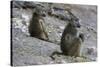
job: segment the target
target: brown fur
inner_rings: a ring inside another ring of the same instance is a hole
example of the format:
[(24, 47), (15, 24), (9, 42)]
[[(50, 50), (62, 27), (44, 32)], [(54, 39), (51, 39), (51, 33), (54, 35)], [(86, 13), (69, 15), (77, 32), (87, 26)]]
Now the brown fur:
[(61, 38), (61, 49), (63, 53), (64, 54), (70, 56), (76, 56), (74, 57), (80, 56), (80, 51), (82, 40), (80, 36), (81, 35), (77, 35), (78, 29), (77, 31), (77, 26), (80, 26), (78, 25), (72, 21), (70, 22), (69, 22), (67, 26), (65, 28)]
[(42, 16), (42, 13), (41, 15), (36, 12), (35, 11), (32, 17), (32, 20), (30, 21), (29, 30), (30, 36), (34, 37), (45, 40), (48, 40), (48, 35), (46, 31), (45, 24), (45, 22)]

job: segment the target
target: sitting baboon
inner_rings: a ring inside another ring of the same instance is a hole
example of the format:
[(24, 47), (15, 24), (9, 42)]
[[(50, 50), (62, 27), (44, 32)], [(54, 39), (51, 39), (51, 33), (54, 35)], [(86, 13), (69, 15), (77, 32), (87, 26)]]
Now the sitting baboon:
[(43, 10), (38, 9), (37, 8), (33, 14), (32, 18), (29, 25), (29, 30), (30, 36), (34, 37), (45, 40), (48, 40), (48, 35), (46, 31), (45, 24), (45, 20), (44, 22), (43, 16), (47, 16), (41, 11)]
[(72, 56), (76, 56), (74, 57), (80, 56), (80, 50), (82, 41), (84, 41), (84, 35), (83, 34), (79, 34), (78, 36), (78, 30), (76, 29), (80, 27), (80, 24), (77, 22), (71, 19), (70, 21), (69, 19), (69, 22), (67, 26), (65, 28), (61, 38), (61, 45), (60, 46), (63, 54), (65, 55)]
[(58, 52), (58, 51), (53, 52), (50, 56), (54, 61), (55, 59), (53, 56), (56, 54), (61, 55), (74, 56), (75, 57), (80, 56), (80, 52), (81, 44), (84, 40), (84, 36), (81, 32), (78, 36), (78, 32), (77, 28), (80, 28), (81, 25), (80, 24), (78, 21), (77, 19), (77, 21), (72, 19), (70, 20), (69, 21), (69, 22), (67, 26), (65, 28), (63, 33), (62, 34), (60, 46), (62, 52)]

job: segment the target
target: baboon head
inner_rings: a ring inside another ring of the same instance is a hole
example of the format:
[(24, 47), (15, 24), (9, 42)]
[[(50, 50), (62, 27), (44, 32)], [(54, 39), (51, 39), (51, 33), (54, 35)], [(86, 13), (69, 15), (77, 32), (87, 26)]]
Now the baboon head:
[(78, 28), (82, 27), (81, 26), (79, 20), (80, 19), (73, 19), (69, 20), (72, 26)]
[(46, 16), (46, 12), (43, 8), (42, 6), (42, 8), (38, 7), (36, 7), (35, 10), (34, 15), (42, 16), (45, 17)]

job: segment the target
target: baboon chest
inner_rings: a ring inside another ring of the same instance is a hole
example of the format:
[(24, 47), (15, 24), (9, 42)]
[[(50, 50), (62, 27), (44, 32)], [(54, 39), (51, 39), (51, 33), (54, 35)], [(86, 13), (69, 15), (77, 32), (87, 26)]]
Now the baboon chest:
[(44, 21), (41, 19), (33, 19), (33, 21), (31, 25), (32, 27), (33, 32), (39, 33), (43, 32), (43, 25)]

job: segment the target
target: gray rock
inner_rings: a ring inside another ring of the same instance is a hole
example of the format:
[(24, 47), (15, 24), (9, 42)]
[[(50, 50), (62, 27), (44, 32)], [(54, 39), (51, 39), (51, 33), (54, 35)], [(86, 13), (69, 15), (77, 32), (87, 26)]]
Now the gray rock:
[(15, 66), (26, 65), (30, 65), (45, 64), (49, 64), (52, 59), (49, 57), (53, 52), (58, 51), (59, 52), (60, 51), (60, 47), (58, 45), (44, 41), (38, 39), (33, 37), (30, 37), (26, 36), (23, 32), (22, 33), (20, 29), (16, 29), (16, 28), (11, 31), (13, 31), (13, 35), (12, 38), (13, 36), (12, 40), (13, 38), (12, 43), (13, 51), (12, 49), (13, 53), (13, 65)]
[[(44, 16), (45, 23), (47, 27), (47, 30), (49, 35), (49, 39), (52, 43), (37, 39), (38, 38), (31, 37), (29, 36), (28, 31), (28, 25), (32, 15), (33, 9), (29, 8), (29, 7), (33, 6), (37, 6), (41, 8), (41, 7), (46, 10), (49, 8), (48, 5), (48, 4), (37, 2), (25, 2), (27, 3), (21, 2), (16, 3), (18, 2), (15, 2), (12, 9), (13, 11), (12, 23), (12, 44), (13, 50), (12, 48), (13, 56), (13, 64), (14, 66), (29, 65), (52, 64), (70, 63), (75, 62), (85, 62), (96, 61), (97, 55), (97, 23), (96, 24), (97, 20), (96, 19), (97, 13), (95, 8), (96, 8), (95, 6), (91, 6), (73, 5), (62, 5), (58, 4), (55, 6), (59, 6), (57, 7), (62, 8), (61, 10), (57, 10), (54, 12), (53, 13), (59, 17), (61, 17), (63, 19), (69, 18), (70, 19), (69, 13), (63, 10), (66, 6), (71, 8), (72, 9), (72, 13), (81, 20), (81, 24), (82, 24), (80, 31), (81, 32), (83, 32), (86, 37), (83, 44), (82, 45), (82, 50), (81, 48), (82, 56), (84, 57), (78, 57), (76, 58), (68, 56), (62, 56), (64, 55), (57, 56), (59, 55), (54, 56), (55, 58), (55, 60), (53, 60), (49, 57), (52, 53), (56, 51), (61, 52), (60, 50), (60, 46), (56, 44), (58, 44), (60, 43), (60, 39), (65, 26), (67, 25), (68, 21), (64, 21), (59, 18), (56, 18), (47, 14), (45, 18)], [(25, 9), (22, 7), (27, 7), (30, 9)], [(94, 48), (92, 49), (88, 47), (94, 46)], [(55, 5), (53, 4), (52, 4), (53, 6)], [(88, 27), (89, 29), (89, 30), (87, 29)], [(62, 7), (59, 7), (60, 6)], [(87, 49), (88, 48), (90, 49)]]

